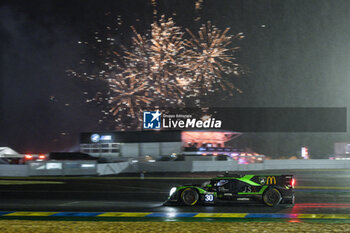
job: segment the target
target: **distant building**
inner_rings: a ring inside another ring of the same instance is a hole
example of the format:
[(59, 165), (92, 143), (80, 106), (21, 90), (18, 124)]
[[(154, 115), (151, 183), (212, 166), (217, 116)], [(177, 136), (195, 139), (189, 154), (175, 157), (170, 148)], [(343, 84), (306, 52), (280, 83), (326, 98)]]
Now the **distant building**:
[(102, 157), (130, 157), (153, 156), (158, 157), (158, 156), (181, 152), (181, 131), (135, 131), (133, 132), (102, 132), (82, 133), (80, 142), (81, 152), (87, 153), (93, 156)]
[(21, 154), (20, 154), (12, 149), (13, 148), (5, 147), (0, 147), (0, 164), (12, 164), (10, 163), (16, 164), (23, 163), (22, 158), (25, 156)]
[(14, 155), (19, 155), (19, 153), (15, 151), (11, 148), (7, 147), (0, 147), (0, 157), (3, 157), (11, 155), (11, 156)]
[(246, 153), (242, 149), (227, 147), (225, 143), (241, 135), (239, 132), (216, 130), (204, 130), (182, 131), (178, 130), (168, 131), (163, 130), (161, 131), (143, 131), (121, 132), (98, 132), (82, 133), (80, 141), (80, 151), (98, 157), (129, 158), (133, 158), (149, 156), (153, 158), (159, 158), (163, 156), (177, 155), (190, 156), (227, 156), (238, 160), (240, 156), (247, 159), (243, 161), (249, 161), (253, 158), (261, 156), (255, 153)]
[(350, 142), (338, 142), (334, 144), (334, 156), (330, 158), (338, 160), (345, 159), (350, 159)]

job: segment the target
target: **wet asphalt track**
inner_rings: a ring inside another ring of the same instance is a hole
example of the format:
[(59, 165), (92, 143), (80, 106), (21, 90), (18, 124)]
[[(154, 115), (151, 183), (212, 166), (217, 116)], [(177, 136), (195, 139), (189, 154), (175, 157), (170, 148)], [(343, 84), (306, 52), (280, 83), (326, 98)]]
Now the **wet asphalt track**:
[(10, 179), (4, 178), (0, 180), (0, 211), (54, 211), (125, 212), (192, 212), (225, 213), (279, 213), (350, 214), (350, 170), (306, 170), (308, 171), (266, 172), (255, 172), (255, 174), (294, 174), (297, 180), (296, 197), (296, 203), (293, 208), (279, 207), (273, 208), (262, 205), (232, 204), (218, 204), (214, 206), (196, 206), (192, 207), (182, 206), (163, 206), (163, 203), (167, 198), (170, 187), (182, 184), (199, 184), (206, 180), (201, 178), (215, 176), (214, 174), (147, 174), (145, 179), (141, 180), (137, 176), (124, 178), (120, 177), (78, 177), (48, 178), (42, 177), (21, 179), (17, 178)]

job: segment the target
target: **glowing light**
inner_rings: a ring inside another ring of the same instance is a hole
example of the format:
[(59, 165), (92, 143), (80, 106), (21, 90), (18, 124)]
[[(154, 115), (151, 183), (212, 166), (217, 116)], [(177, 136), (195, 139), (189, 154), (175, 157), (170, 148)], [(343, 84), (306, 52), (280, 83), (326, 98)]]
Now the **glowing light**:
[(288, 222), (293, 223), (299, 223), (302, 221), (298, 219), (290, 219), (292, 220), (288, 220)]
[(170, 191), (169, 196), (173, 196), (171, 195), (174, 194), (176, 191), (176, 187), (172, 187)]
[(32, 160), (33, 158), (33, 156), (29, 154), (27, 154), (23, 157), (27, 160)]
[(292, 178), (291, 183), (292, 188), (296, 187), (295, 186), (296, 181), (295, 178)]
[(95, 166), (95, 164), (81, 164), (81, 168), (94, 168)]
[(224, 145), (225, 142), (232, 140), (232, 139), (241, 135), (241, 133), (233, 132), (206, 132), (188, 131), (184, 131), (181, 133), (182, 141), (185, 142), (195, 142), (201, 144), (206, 143), (215, 144), (219, 144)]

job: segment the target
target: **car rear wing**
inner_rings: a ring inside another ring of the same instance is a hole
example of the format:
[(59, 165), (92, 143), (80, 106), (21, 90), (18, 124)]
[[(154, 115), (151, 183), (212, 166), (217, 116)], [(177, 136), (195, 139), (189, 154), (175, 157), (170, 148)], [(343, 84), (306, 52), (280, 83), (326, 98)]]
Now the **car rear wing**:
[(282, 175), (281, 174), (280, 179), (279, 185), (287, 186), (289, 188), (294, 188), (295, 186), (296, 181), (293, 175)]

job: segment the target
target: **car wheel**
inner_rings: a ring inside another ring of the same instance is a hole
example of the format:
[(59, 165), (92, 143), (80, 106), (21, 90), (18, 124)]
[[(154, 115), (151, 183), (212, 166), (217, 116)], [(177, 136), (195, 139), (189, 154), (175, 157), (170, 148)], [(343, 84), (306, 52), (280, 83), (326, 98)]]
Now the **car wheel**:
[(199, 195), (197, 191), (191, 188), (186, 188), (181, 194), (181, 198), (182, 202), (186, 205), (191, 206), (195, 205), (198, 201), (199, 197)]
[(269, 188), (263, 195), (263, 200), (266, 205), (272, 207), (276, 206), (281, 202), (282, 198), (281, 193), (275, 188)]

